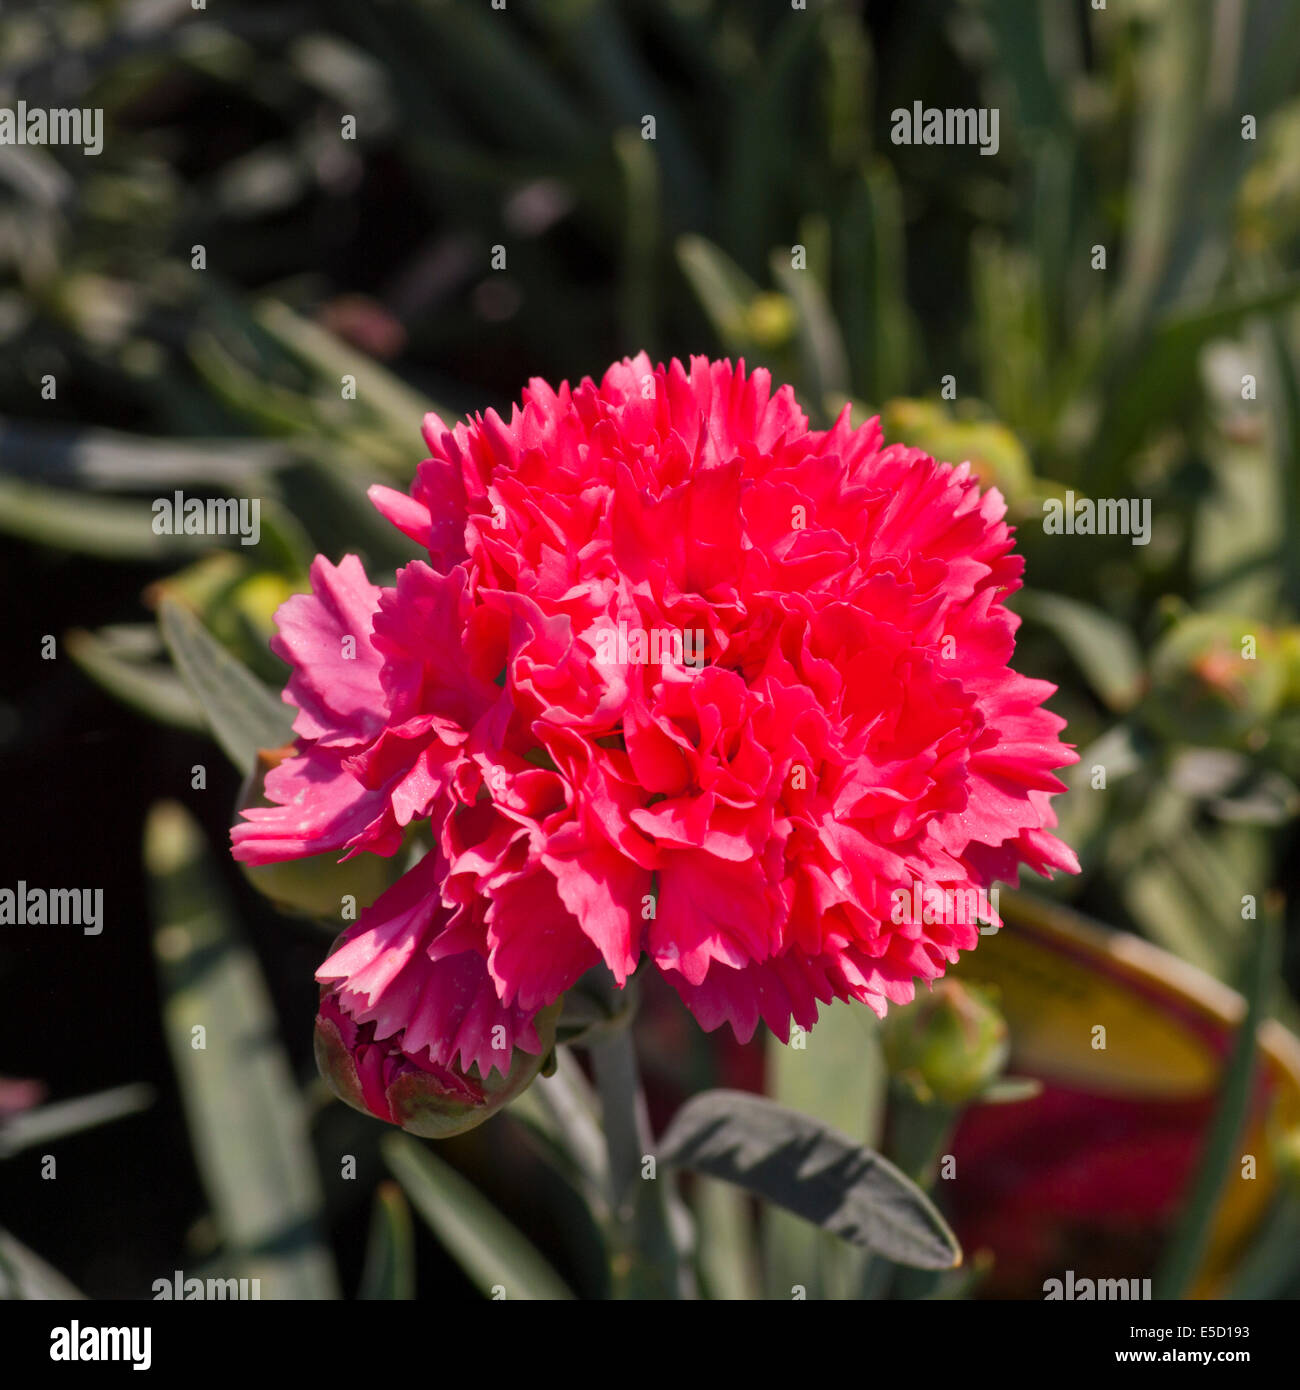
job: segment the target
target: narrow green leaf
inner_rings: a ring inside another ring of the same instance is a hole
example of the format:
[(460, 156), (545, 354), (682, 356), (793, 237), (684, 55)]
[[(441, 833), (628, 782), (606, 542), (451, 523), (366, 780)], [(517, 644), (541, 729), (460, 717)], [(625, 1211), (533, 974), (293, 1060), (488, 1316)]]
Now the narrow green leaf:
[(645, 114), (653, 113), (657, 122), (654, 142), (642, 141), (638, 130), (633, 139), (661, 165), (667, 196), (664, 207), (676, 230), (706, 222), (711, 198), (708, 178), (703, 168), (680, 102), (668, 91), (618, 7), (607, 3), (556, 4), (551, 0), (537, 0), (530, 7), (537, 23), (546, 27), (565, 51), (582, 55), (581, 75), (610, 117), (622, 125), (639, 126)]
[[(387, 521), (370, 503), (356, 453), (331, 441), (322, 441), (316, 456), (286, 470), (281, 479), (291, 512), (310, 533), (318, 550), (328, 554), (357, 553), (378, 583), (383, 571), (393, 571), (425, 553)], [(379, 481), (377, 474), (367, 481)]]
[(698, 1227), (698, 1245), (701, 1276), (709, 1295), (714, 1299), (748, 1301), (763, 1297), (760, 1258), (747, 1193), (732, 1184), (702, 1176), (697, 1179), (693, 1208)]
[(1024, 617), (1045, 627), (1057, 637), (1092, 687), (1111, 709), (1120, 712), (1130, 708), (1140, 693), (1142, 677), (1142, 658), (1136, 639), (1127, 627), (1095, 607), (1061, 595), (1026, 589), (1018, 595), (1014, 605)]
[(819, 41), (832, 6), (820, 6), (817, 13), (787, 13), (758, 52), (751, 54), (738, 74), (737, 94), (727, 113), (726, 163), (720, 176), (720, 239), (742, 265), (757, 269), (771, 246), (784, 238), (782, 191), (799, 186), (807, 175), (808, 147), (806, 135), (790, 114), (801, 106), (807, 83), (821, 76), (817, 71)]
[(872, 1147), (879, 1142), (889, 1081), (880, 1050), (876, 1017), (865, 1005), (840, 1001), (822, 1006), (816, 1025), (788, 1045), (769, 1035), (766, 1058), (769, 1096), (775, 1101), (838, 1130)]
[(456, 1170), (407, 1135), (393, 1133), (380, 1140), (385, 1161), (401, 1183), (413, 1205), (474, 1284), (486, 1296), (503, 1289), (506, 1299), (567, 1300), (574, 1296), (536, 1248)]
[(410, 1209), (397, 1182), (386, 1181), (380, 1184), (376, 1192), (366, 1256), (358, 1294), (358, 1299), (408, 1301), (414, 1299), (415, 1281), (414, 1235)]
[[(875, 1016), (863, 1005), (841, 1001), (822, 1007), (816, 1026), (787, 1045), (771, 1034), (766, 1043), (767, 1094), (776, 1102), (835, 1129), (869, 1147), (876, 1147), (881, 1137), (888, 1081), (878, 1042)], [(786, 1297), (792, 1284), (804, 1284), (811, 1297), (829, 1296), (843, 1275), (844, 1255), (849, 1253), (843, 1243), (780, 1207), (765, 1206), (760, 1213), (768, 1295)]]
[(748, 327), (750, 307), (760, 292), (759, 286), (713, 243), (698, 235), (684, 235), (677, 241), (676, 252), (681, 269), (692, 287), (725, 350), (734, 355), (742, 356), (753, 353), (754, 343)]
[[(569, 1046), (558, 1046), (555, 1053), (556, 1069), (550, 1076), (541, 1076), (509, 1105), (509, 1115), (527, 1125), (543, 1141), (559, 1167), (580, 1191), (597, 1221), (607, 1217), (609, 1177), (606, 1147), (599, 1123), (599, 1107), (592, 1088)], [(566, 996), (566, 1012), (573, 992)]]
[(999, 419), (1016, 430), (1033, 435), (1042, 430), (1044, 411), (1052, 404), (1047, 382), (1048, 353), (1043, 288), (1033, 256), (1025, 248), (1009, 247), (998, 237), (983, 230), (971, 240), (971, 278), (976, 337), (983, 392)]
[(322, 326), (300, 316), (279, 301), (267, 300), (255, 307), (253, 320), (282, 347), (336, 387), (342, 375), (351, 374), (357, 378), (357, 400), (383, 418), (399, 437), (409, 434), (417, 451), (420, 425), (426, 413), (433, 412), (446, 419), (454, 418), (445, 409), (405, 383), (401, 378), (359, 349), (343, 341)]
[(1300, 609), (1300, 369), (1297, 365), (1297, 357), (1281, 326), (1275, 323), (1271, 327), (1271, 341), (1280, 388), (1276, 395), (1275, 421), (1278, 440), (1278, 470), (1283, 493), (1282, 504), (1285, 532), (1280, 550), (1284, 591), (1293, 609)]
[(85, 1296), (66, 1278), (7, 1231), (0, 1227), (0, 1300), (80, 1300)]
[(945, 1221), (924, 1193), (886, 1159), (816, 1120), (749, 1093), (717, 1089), (697, 1095), (679, 1110), (659, 1144), (659, 1158), (666, 1164), (695, 1170), (735, 1184), (808, 1220), (854, 1245), (877, 1251), (902, 1264), (929, 1269), (951, 1268), (961, 1263), (961, 1250)]
[(141, 1111), (149, 1107), (154, 1097), (153, 1088), (142, 1084), (130, 1084), (91, 1095), (49, 1104), (25, 1111), (0, 1122), (0, 1159), (7, 1158), (24, 1149), (86, 1130)]
[(907, 390), (910, 372), (911, 335), (906, 298), (906, 254), (901, 192), (891, 166), (882, 159), (864, 167), (860, 177), (850, 187), (841, 219), (835, 230), (836, 303), (851, 363), (855, 394), (881, 403)]
[(591, 148), (592, 127), (549, 62), (524, 37), (520, 25), (498, 23), (499, 16), (473, 6), (439, 4), (434, 0), (417, 0), (413, 8), (426, 25), (431, 58), (443, 78), (441, 85), (456, 92), (459, 103), (474, 112), (477, 123), (495, 132), (510, 149), (532, 149), (554, 158), (579, 159)]
[(1267, 906), (1258, 924), (1246, 976), (1244, 1015), (1222, 1074), (1218, 1103), (1205, 1140), (1194, 1182), (1183, 1203), (1181, 1216), (1156, 1272), (1154, 1283), (1157, 1299), (1185, 1298), (1206, 1248), (1224, 1184), (1235, 1160), (1235, 1150), (1250, 1100), (1254, 1080), (1258, 1029), (1264, 1015), (1267, 987), (1277, 974), (1277, 936), (1273, 911)]
[(1000, 0), (982, 10), (997, 39), (995, 51), (999, 64), (1009, 81), (1019, 126), (1036, 132), (1065, 124), (1065, 115), (1060, 97), (1060, 78), (1049, 69), (1045, 29), (1045, 9), (1034, 0)]
[(823, 403), (832, 395), (847, 396), (849, 389), (848, 359), (840, 333), (822, 287), (811, 269), (797, 270), (792, 268), (790, 252), (782, 247), (771, 252), (770, 264), (774, 279), (796, 306), (796, 333), (801, 368), (806, 391), (818, 413), (824, 415), (826, 407)]
[(269, 1297), (332, 1298), (338, 1293), (332, 1261), (317, 1232), (320, 1194), (303, 1105), (289, 1062), (279, 1042), (275, 1015), (257, 961), (234, 926), (225, 893), (193, 818), (176, 803), (161, 803), (152, 809), (146, 822), (144, 848), (156, 926), (153, 944), (163, 992), (164, 1030), (185, 1106), (195, 1158), (229, 1257), (243, 1277), (260, 1277)]
[(164, 599), (159, 606), (159, 621), (163, 637), (180, 672), (200, 704), (213, 735), (234, 764), (245, 774), (251, 771), (259, 748), (277, 748), (292, 740), (292, 713), (278, 698), (208, 633), (196, 617), (173, 600)]
[(221, 542), (219, 537), (154, 533), (153, 515), (149, 501), (96, 497), (68, 489), (47, 487), (8, 477), (0, 477), (0, 532), (34, 543), (116, 561), (161, 562), (180, 557), (193, 557)]
[(177, 672), (164, 664), (129, 659), (106, 635), (74, 630), (65, 635), (66, 650), (76, 664), (103, 689), (129, 707), (153, 720), (193, 732), (203, 732), (207, 726), (201, 707)]
[(189, 484), (241, 491), (256, 487), (260, 480), (289, 461), (289, 452), (273, 444), (249, 441), (160, 438), (100, 429), (37, 427), (23, 421), (0, 421), (0, 472), (92, 490), (174, 489)]
[(1197, 361), (1202, 349), (1215, 338), (1234, 334), (1251, 316), (1272, 314), (1300, 300), (1300, 275), (1293, 275), (1261, 289), (1253, 289), (1204, 305), (1187, 308), (1172, 307), (1159, 322), (1141, 353), (1140, 370), (1126, 370), (1118, 383), (1096, 436), (1099, 445), (1091, 458), (1084, 484), (1094, 495), (1118, 495), (1132, 456), (1152, 430), (1179, 412), (1187, 398), (1196, 392), (1199, 380)]

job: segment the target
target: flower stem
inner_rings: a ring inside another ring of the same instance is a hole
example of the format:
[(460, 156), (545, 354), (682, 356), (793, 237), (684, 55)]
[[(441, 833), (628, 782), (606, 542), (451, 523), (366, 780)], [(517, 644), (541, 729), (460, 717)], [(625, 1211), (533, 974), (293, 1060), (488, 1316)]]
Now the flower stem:
[(624, 1299), (677, 1298), (689, 1293), (689, 1276), (672, 1232), (671, 1210), (674, 1199), (668, 1180), (646, 1162), (653, 1154), (653, 1143), (640, 1082), (631, 1027), (620, 1027), (588, 1042), (600, 1101), (609, 1159), (610, 1219), (607, 1234), (613, 1297)]
[[(933, 1102), (921, 1102), (904, 1087), (898, 1087), (892, 1097), (888, 1156), (900, 1170), (928, 1192), (933, 1185), (937, 1162), (955, 1127), (962, 1107)], [(897, 1265), (877, 1253), (868, 1253), (859, 1276), (859, 1297), (865, 1299), (905, 1296), (915, 1298), (927, 1296), (938, 1282), (932, 1271), (920, 1271)]]

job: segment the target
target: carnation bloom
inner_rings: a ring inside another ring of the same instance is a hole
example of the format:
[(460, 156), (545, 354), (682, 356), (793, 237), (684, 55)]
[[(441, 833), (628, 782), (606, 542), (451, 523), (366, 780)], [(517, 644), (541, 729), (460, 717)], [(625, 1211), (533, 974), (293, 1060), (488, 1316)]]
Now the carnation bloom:
[(763, 1019), (779, 1037), (816, 1022), (819, 1000), (859, 999), (881, 1014), (978, 942), (977, 922), (897, 913), (898, 893), (973, 893), (1028, 868), (1078, 870), (1074, 854), (1052, 836), (1053, 769), (1076, 760), (1042, 702), (1055, 688), (1009, 669), (1017, 620), (1003, 605), (1022, 575), (1002, 497), (970, 472), (883, 439), (878, 421), (811, 431), (788, 386), (772, 394), (768, 372), (699, 358), (656, 367), (642, 354), (573, 389), (533, 380), (507, 422), (492, 411), (449, 429), (431, 414), (423, 424), (429, 451), (408, 494), (375, 486), (373, 504), (429, 555), (402, 568), (390, 589), (370, 584), (357, 557), (314, 561), (311, 592), (282, 605), (274, 648), (294, 668), (284, 698), (296, 707), (297, 752), (267, 775), (268, 806), (248, 809), (233, 833), (236, 857), (251, 865), (330, 852), (394, 855), (412, 823), (429, 823), (434, 847), (348, 929), (318, 973), (334, 1028), (342, 1018), (395, 1066), (506, 1072), (515, 1048), (538, 1053), (537, 1014), (601, 961), (621, 987), (643, 957), (665, 975), (706, 1030), (728, 1021), (743, 1041)]

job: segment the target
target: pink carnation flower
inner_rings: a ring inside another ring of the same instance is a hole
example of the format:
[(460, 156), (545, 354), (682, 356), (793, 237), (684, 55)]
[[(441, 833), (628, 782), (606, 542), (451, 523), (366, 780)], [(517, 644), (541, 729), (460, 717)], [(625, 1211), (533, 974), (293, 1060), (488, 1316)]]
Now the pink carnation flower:
[(428, 449), (409, 494), (373, 487), (373, 504), (429, 554), (400, 570), (394, 589), (371, 585), (356, 557), (313, 563), (313, 591), (282, 606), (274, 648), (294, 669), (284, 698), (296, 707), (297, 752), (267, 776), (269, 807), (249, 809), (233, 833), (236, 858), (254, 864), (329, 852), (395, 854), (412, 823), (429, 822), (436, 847), (361, 916), (319, 970), (332, 1028), (362, 1030), (370, 1071), (507, 1069), (513, 1049), (540, 1051), (535, 1016), (601, 961), (621, 986), (645, 955), (708, 1030), (728, 1021), (744, 1041), (763, 1019), (779, 1036), (816, 1022), (819, 1000), (858, 999), (882, 1014), (977, 944), (978, 924), (896, 911), (901, 896), (975, 892), (1029, 869), (1077, 871), (1075, 855), (1053, 837), (1054, 769), (1077, 759), (1057, 738), (1064, 721), (1040, 707), (1055, 688), (1009, 669), (1018, 619), (1003, 606), (1022, 576), (1002, 498), (970, 472), (883, 440), (878, 421), (811, 431), (788, 386), (771, 395), (769, 373), (700, 358), (655, 368), (643, 354), (573, 388), (533, 381), (507, 423), (493, 411), (451, 428), (425, 418)]

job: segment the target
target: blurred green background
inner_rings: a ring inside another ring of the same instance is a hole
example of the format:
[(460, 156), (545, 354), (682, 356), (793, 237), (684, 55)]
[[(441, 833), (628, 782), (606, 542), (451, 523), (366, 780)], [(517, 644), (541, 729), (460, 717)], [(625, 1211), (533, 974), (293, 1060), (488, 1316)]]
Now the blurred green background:
[[(0, 517), (6, 633), (0, 688), (3, 882), (103, 885), (108, 925), (97, 939), (8, 927), (0, 937), (0, 1073), (41, 1081), (58, 1100), (143, 1082), (108, 1106), (134, 1112), (100, 1129), (57, 1115), (59, 1178), (40, 1178), (40, 1137), (0, 1147), (0, 1221), (91, 1295), (147, 1297), (153, 1279), (255, 1256), (286, 1291), (355, 1293), (411, 1235), (397, 1189), (382, 1188), (373, 1125), (323, 1103), (310, 1058), (311, 976), (329, 938), (271, 912), (224, 856), (239, 774), (212, 744), (194, 697), (173, 669), (153, 616), (163, 596), (189, 610), (257, 676), (279, 685), (269, 618), (317, 553), (359, 552), (377, 583), (413, 554), (363, 499), (370, 481), (404, 485), (421, 456), (420, 414), (506, 409), (530, 376), (578, 379), (630, 353), (740, 355), (791, 383), (816, 424), (850, 401), (896, 437), (975, 468), (1006, 495), (1028, 568), (1017, 666), (1060, 685), (1054, 704), (1083, 757), (1057, 807), (1084, 873), (1044, 890), (1241, 988), (1253, 950), (1242, 894), (1275, 904), (1285, 945), (1267, 980), (1267, 1007), (1292, 1024), (1300, 978), (1300, 271), (1300, 0), (908, 0), (898, 3), (762, 0), (442, 0), (74, 3), (0, 11), (0, 105), (103, 107), (104, 151), (0, 145)], [(574, 1235), (576, 1198), (501, 1120), (440, 1150), (520, 1223), (579, 1291), (601, 1290), (594, 1233)], [(761, 1046), (739, 1055), (663, 1016), (646, 1041), (648, 1083), (668, 1101), (711, 1081), (761, 1084)], [(259, 546), (152, 533), (150, 500), (174, 492), (263, 499)], [(913, 105), (999, 108), (1000, 150), (890, 144), (890, 111)], [(1152, 539), (1044, 535), (1043, 503), (1066, 494), (1151, 499)], [(249, 1052), (225, 1091), (183, 1084), (188, 1020), (226, 1007)], [(420, 1290), (467, 1287), (440, 1244), (420, 1233)], [(231, 1137), (269, 1126), (277, 1150), (260, 1168)], [(206, 950), (221, 962), (198, 1004), (187, 963)], [(340, 1151), (358, 1155), (357, 1181), (333, 1180)]]

